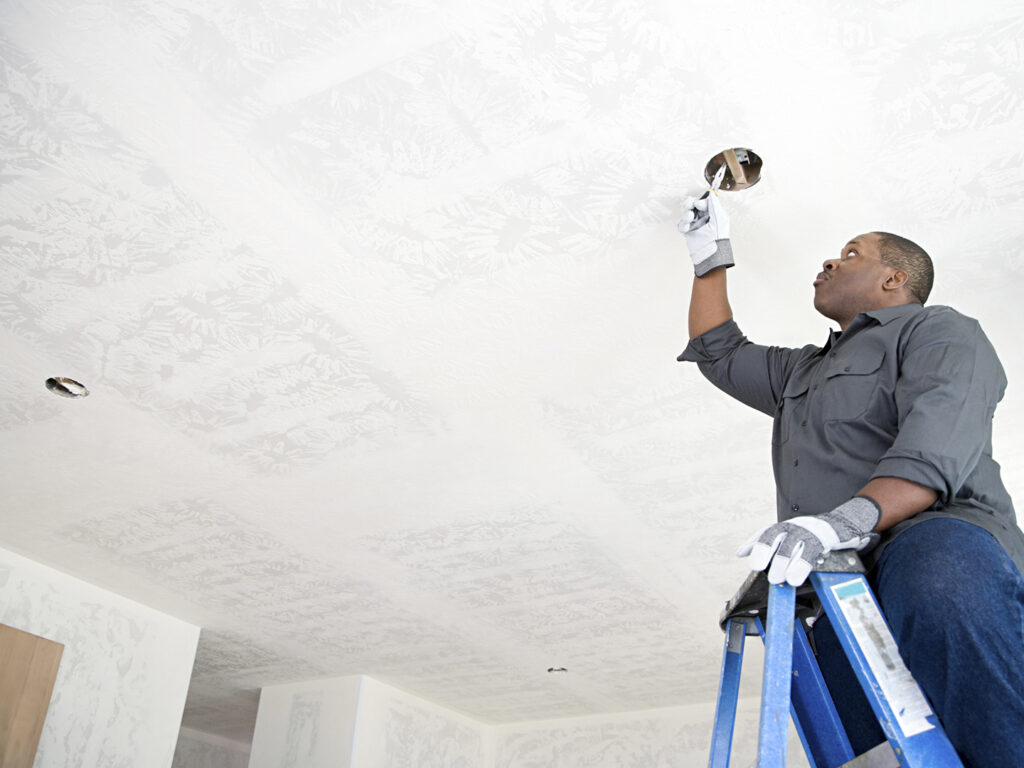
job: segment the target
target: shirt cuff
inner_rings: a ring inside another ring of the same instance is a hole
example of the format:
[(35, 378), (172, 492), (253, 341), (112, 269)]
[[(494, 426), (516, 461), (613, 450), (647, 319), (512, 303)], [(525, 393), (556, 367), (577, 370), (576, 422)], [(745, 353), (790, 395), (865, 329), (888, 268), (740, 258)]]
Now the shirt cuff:
[(677, 361), (702, 363), (715, 361), (731, 350), (743, 343), (746, 339), (733, 319), (731, 319), (709, 330), (694, 339), (690, 340), (684, 351), (677, 357)]
[(939, 503), (948, 504), (951, 498), (951, 491), (947, 482), (941, 471), (928, 461), (904, 456), (882, 457), (878, 463), (871, 479), (883, 477), (892, 477), (910, 481), (934, 490), (939, 494)]

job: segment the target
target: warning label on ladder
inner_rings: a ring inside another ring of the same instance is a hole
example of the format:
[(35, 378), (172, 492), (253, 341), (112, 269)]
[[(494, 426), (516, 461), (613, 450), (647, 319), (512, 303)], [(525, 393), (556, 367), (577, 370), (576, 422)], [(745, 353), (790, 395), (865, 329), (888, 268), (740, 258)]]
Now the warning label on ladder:
[(898, 728), (909, 737), (935, 727), (926, 719), (934, 713), (900, 656), (896, 644), (875, 602), (869, 593), (862, 579), (856, 579), (830, 587), (843, 614), (864, 654), (865, 658), (893, 712)]

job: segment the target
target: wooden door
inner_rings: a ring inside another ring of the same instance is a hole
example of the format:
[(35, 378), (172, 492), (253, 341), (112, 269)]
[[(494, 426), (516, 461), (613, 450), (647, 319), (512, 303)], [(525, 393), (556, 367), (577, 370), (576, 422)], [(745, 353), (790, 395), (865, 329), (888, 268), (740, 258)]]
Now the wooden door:
[(47, 712), (64, 645), (0, 624), (0, 768), (32, 768), (44, 721)]

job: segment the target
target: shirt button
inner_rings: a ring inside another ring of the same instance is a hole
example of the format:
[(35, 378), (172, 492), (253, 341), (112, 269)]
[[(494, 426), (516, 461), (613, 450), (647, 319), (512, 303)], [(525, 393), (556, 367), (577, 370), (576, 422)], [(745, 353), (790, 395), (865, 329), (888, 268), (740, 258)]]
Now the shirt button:
[(851, 366), (845, 366), (844, 371), (844, 372), (848, 372), (851, 370)]
[(803, 420), (801, 423), (802, 428), (807, 426), (807, 420)]
[(795, 467), (799, 465), (799, 460), (797, 459), (796, 458), (793, 462), (793, 466)]
[(818, 385), (816, 384), (812, 386), (812, 390), (816, 390), (818, 389)]
[(800, 508), (798, 504), (793, 504), (790, 509), (794, 512), (798, 512)]

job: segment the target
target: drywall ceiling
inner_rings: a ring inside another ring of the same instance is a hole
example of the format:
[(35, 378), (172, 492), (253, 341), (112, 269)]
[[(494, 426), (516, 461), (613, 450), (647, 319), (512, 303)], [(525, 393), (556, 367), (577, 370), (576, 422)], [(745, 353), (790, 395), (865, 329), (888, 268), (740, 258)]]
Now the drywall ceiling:
[[(730, 274), (738, 319), (751, 338), (780, 345), (823, 342), (829, 325), (810, 308), (812, 277), (851, 235), (877, 228), (905, 233), (932, 251), (939, 275), (933, 298), (981, 319), (1001, 354), (1012, 384), (997, 419), (996, 448), (1012, 492), (1024, 498), (1024, 356), (1016, 323), (1023, 286), (1024, 12), (1018, 2), (684, 3), (662, 0), (471, 2), (467, 0), (188, 2), (183, 0), (8, 0), (0, 6), (2, 156), (0, 454), (4, 471), (0, 544), (203, 626), (185, 725), (247, 740), (260, 685), (360, 672), (492, 723), (708, 701), (714, 696), (720, 641), (716, 612), (745, 574), (734, 547), (774, 515), (767, 419), (720, 396), (674, 357), (683, 348), (690, 267), (675, 220), (711, 154), (730, 146), (751, 146), (765, 158), (763, 181), (746, 192), (724, 195), (739, 265)], [(55, 397), (42, 384), (55, 374), (82, 380), (93, 393), (79, 402)]]

